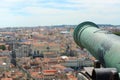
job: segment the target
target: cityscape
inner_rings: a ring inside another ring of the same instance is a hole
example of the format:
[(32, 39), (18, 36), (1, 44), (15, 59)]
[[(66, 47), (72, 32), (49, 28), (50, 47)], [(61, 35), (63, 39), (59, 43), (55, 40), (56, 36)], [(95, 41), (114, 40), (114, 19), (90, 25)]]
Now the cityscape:
[(120, 19), (120, 0), (0, 0), (0, 80), (120, 80)]
[[(34, 27), (6, 28), (1, 28), (0, 33), (0, 80), (78, 80), (78, 73), (84, 70), (84, 67), (93, 67), (95, 58), (85, 49), (80, 48), (74, 41), (73, 36), (73, 32), (76, 25), (61, 25), (59, 26), (42, 26)], [(119, 32), (120, 29), (119, 26), (107, 25), (99, 25), (100, 28), (106, 30), (108, 30), (114, 33), (115, 32)]]

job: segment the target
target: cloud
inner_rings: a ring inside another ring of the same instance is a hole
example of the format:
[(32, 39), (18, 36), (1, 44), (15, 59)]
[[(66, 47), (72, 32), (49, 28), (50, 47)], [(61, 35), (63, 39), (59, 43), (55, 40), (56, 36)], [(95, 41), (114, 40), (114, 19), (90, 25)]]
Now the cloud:
[(1, 20), (0, 26), (25, 26), (42, 25), (46, 25), (63, 24), (78, 24), (81, 22), (86, 21), (84, 20), (89, 20), (93, 21), (97, 23), (104, 23), (119, 24), (120, 12), (119, 7), (120, 9), (120, 1), (118, 0), (90, 0), (92, 1), (86, 0), (28, 0), (1, 0), (0, 7), (0, 22)]

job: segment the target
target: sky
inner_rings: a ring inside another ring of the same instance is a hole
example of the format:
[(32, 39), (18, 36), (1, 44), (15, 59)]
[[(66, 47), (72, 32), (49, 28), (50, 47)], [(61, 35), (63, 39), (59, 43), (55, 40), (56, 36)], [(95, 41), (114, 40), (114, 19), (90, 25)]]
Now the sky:
[(0, 0), (0, 27), (12, 27), (35, 26), (40, 26), (49, 25), (47, 26), (54, 25), (60, 25), (64, 24), (71, 25), (76, 25), (82, 22), (87, 21), (91, 21), (97, 24), (107, 24), (120, 25), (120, 0)]

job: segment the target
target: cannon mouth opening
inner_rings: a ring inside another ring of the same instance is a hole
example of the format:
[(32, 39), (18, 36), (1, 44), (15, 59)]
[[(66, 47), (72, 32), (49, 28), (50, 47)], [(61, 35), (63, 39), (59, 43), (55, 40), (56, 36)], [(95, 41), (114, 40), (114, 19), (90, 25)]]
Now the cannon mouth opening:
[[(99, 28), (95, 23), (88, 21), (86, 21), (81, 23), (74, 29), (73, 36), (74, 40), (78, 46), (79, 45), (81, 47), (83, 47), (79, 41), (79, 36), (81, 36), (77, 34), (81, 33), (79, 34), (83, 33), (82, 32), (86, 27), (86, 24), (88, 27), (88, 24), (90, 28), (90, 26), (93, 27)], [(81, 31), (81, 30), (82, 30), (82, 31)]]

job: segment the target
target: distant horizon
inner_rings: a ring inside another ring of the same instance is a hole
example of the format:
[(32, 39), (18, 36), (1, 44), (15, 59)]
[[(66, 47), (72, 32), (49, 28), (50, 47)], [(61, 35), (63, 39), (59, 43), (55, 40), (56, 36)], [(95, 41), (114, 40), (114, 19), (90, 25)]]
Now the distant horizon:
[(120, 16), (120, 0), (90, 0), (92, 1), (86, 0), (1, 0), (0, 5), (0, 27), (11, 27), (36, 26), (47, 26), (65, 24), (71, 24), (76, 25), (81, 23), (82, 22), (87, 21), (91, 21), (97, 24), (105, 24), (120, 25), (120, 20), (119, 22)]
[[(58, 24), (56, 25), (39, 25), (33, 26), (35, 25), (31, 26), (11, 26), (1, 27), (0, 25), (0, 28), (25, 28), (29, 27), (27, 28), (32, 27), (47, 27), (60, 26), (76, 26), (80, 24)], [(106, 25), (107, 27), (107, 25), (116, 26), (120, 26), (118, 23), (118, 25), (108, 24), (97, 24), (98, 26), (102, 25), (102, 26)], [(95, 24), (96, 24), (96, 23), (95, 22)]]

